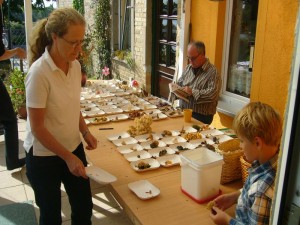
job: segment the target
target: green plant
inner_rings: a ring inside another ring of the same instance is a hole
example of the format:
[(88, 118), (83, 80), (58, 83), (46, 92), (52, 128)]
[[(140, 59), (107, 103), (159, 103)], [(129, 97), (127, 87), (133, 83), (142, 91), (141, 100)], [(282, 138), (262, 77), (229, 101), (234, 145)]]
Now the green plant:
[(132, 53), (127, 51), (125, 56), (125, 60), (131, 70), (134, 71), (135, 69), (135, 62), (133, 56), (132, 58)]
[(124, 60), (126, 62), (130, 69), (134, 71), (135, 69), (135, 62), (131, 52), (127, 50), (117, 50), (115, 51), (114, 52), (114, 56), (118, 58), (120, 60)]
[[(110, 0), (93, 0), (93, 4), (95, 8), (95, 14), (94, 21), (95, 19), (94, 30), (94, 35), (96, 42), (97, 49), (99, 54), (99, 78), (101, 75), (102, 69), (106, 67), (111, 69), (112, 62), (111, 61), (111, 50), (110, 46), (111, 34), (110, 14), (111, 10)], [(108, 76), (103, 76), (103, 79), (109, 79), (111, 78), (111, 74)]]
[(85, 36), (85, 40), (82, 46), (82, 52), (79, 54), (78, 59), (81, 65), (81, 71), (84, 73), (89, 74), (93, 74), (93, 69), (92, 56), (92, 52), (94, 49), (94, 45), (91, 43), (94, 43), (95, 38), (94, 38), (92, 33), (89, 31), (88, 31)]
[(74, 9), (75, 9), (80, 13), (83, 15), (84, 15), (84, 0), (73, 0), (72, 4)]
[(16, 111), (22, 106), (24, 106), (26, 102), (25, 85), (24, 81), (26, 75), (17, 68), (16, 68), (12, 70), (9, 75), (5, 81), (6, 86), (11, 98), (12, 103), (15, 110)]

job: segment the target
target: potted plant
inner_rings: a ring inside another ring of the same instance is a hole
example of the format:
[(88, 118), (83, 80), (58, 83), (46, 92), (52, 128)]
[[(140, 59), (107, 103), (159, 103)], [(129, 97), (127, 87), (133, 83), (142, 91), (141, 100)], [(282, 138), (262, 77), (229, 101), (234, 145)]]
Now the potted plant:
[(14, 68), (10, 73), (5, 82), (15, 111), (18, 113), (20, 118), (25, 118), (27, 117), (26, 106), (26, 104), (25, 83), (24, 82), (26, 74), (18, 69), (19, 68)]

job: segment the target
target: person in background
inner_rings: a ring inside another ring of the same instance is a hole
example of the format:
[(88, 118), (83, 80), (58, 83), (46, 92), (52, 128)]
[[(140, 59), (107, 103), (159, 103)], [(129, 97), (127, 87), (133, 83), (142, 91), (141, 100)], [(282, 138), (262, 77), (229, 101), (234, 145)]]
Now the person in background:
[(180, 100), (180, 107), (184, 109), (189, 108), (193, 110), (192, 117), (206, 124), (211, 124), (215, 113), (221, 88), (221, 77), (218, 75), (216, 67), (210, 63), (209, 59), (205, 57), (205, 43), (198, 41), (196, 42), (190, 42), (188, 46), (187, 53), (187, 57), (190, 63), (185, 70), (182, 75), (179, 79), (177, 83), (179, 86), (184, 87), (184, 91), (190, 94), (189, 103), (183, 100)]
[[(25, 158), (19, 159), (19, 148), (18, 129), (17, 118), (9, 95), (3, 82), (0, 77), (0, 124), (2, 124), (4, 129), (5, 141), (5, 148), (6, 166), (8, 170), (16, 169), (25, 166)], [(26, 59), (26, 51), (21, 48), (16, 48), (9, 50), (5, 49), (2, 38), (3, 33), (2, 8), (3, 0), (0, 0), (0, 4), (1, 8), (0, 13), (0, 44), (0, 61), (6, 60), (13, 57), (17, 57), (21, 59)]]
[[(233, 127), (239, 139), (247, 161), (252, 162), (252, 166), (249, 170), (249, 175), (242, 190), (233, 193), (221, 195), (214, 200), (215, 205), (210, 215), (215, 224), (223, 225), (226, 224), (253, 225), (260, 224), (269, 225), (270, 212), (274, 191), (278, 154), (282, 131), (282, 121), (280, 115), (269, 105), (259, 102), (253, 102), (244, 107), (237, 115), (233, 122)], [(237, 202), (236, 211), (236, 218), (232, 218), (223, 211)]]
[(92, 207), (93, 207), (90, 183), (85, 170), (87, 163), (83, 145), (80, 136), (80, 132), (87, 145), (86, 149), (91, 150), (97, 148), (97, 139), (90, 133), (80, 111), (81, 77), (80, 63), (76, 60), (81, 49), (85, 32), (85, 21), (81, 14), (71, 8), (58, 8), (51, 13), (47, 19), (40, 20), (36, 25), (32, 34), (30, 68), (25, 79), (27, 108), (28, 112), (27, 129), (28, 133), (24, 143), (24, 147), (26, 151), (26, 171), (28, 179), (34, 191), (36, 203), (40, 210), (40, 225), (58, 225), (62, 224), (61, 211), (61, 183), (63, 183), (71, 206), (71, 219), (73, 225), (91, 225)]

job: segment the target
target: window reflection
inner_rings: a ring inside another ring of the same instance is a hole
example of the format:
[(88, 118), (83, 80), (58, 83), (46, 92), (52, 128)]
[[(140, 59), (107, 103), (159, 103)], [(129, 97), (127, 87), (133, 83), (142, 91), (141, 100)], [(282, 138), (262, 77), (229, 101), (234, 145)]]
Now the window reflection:
[(175, 67), (176, 55), (176, 46), (171, 46), (170, 61), (170, 66)]
[(161, 8), (160, 6), (161, 10), (160, 14), (163, 15), (168, 15), (168, 0), (162, 0), (161, 3)]
[(177, 20), (172, 20), (172, 30), (171, 37), (171, 41), (174, 41), (175, 43), (176, 39), (177, 27)]
[(167, 58), (166, 59), (167, 55), (167, 46), (163, 44), (160, 44), (159, 55), (159, 64), (166, 64)]
[(172, 10), (172, 15), (177, 15), (177, 13), (178, 1), (177, 0), (173, 0), (172, 8), (171, 12)]
[(168, 29), (167, 24), (168, 26), (168, 20), (164, 19), (162, 20), (161, 21), (161, 35), (160, 33), (161, 39), (166, 40), (168, 39), (167, 34), (168, 36)]
[(121, 48), (122, 50), (131, 49), (131, 10), (129, 6), (131, 5), (130, 0), (125, 0), (127, 1), (123, 1), (123, 7), (124, 13), (123, 18), (124, 18), (122, 22), (123, 28), (123, 30), (121, 34)]
[(252, 67), (254, 47), (255, 41), (256, 29), (258, 6), (258, 0), (239, 0), (237, 1), (233, 1), (232, 24), (231, 25), (231, 37), (229, 59), (228, 72), (228, 76), (226, 90), (227, 91), (240, 95), (245, 97), (250, 98), (250, 94), (252, 73)]

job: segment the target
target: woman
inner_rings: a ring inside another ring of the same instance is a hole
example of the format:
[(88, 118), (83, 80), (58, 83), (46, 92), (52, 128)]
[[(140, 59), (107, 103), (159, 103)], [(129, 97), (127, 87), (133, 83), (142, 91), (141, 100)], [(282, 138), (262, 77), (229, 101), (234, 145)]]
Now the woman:
[[(15, 113), (13, 107), (10, 97), (3, 82), (0, 77), (0, 126), (2, 123), (5, 131), (5, 148), (6, 166), (9, 171), (14, 169), (23, 167), (25, 164), (25, 158), (19, 159), (19, 148), (18, 129), (17, 118)], [(0, 61), (10, 59), (8, 58), (17, 57), (21, 59), (26, 59), (26, 53), (24, 49), (20, 48), (16, 48), (9, 50), (5, 49), (2, 38), (3, 30), (2, 12), (2, 8), (3, 0), (0, 0), (0, 8), (1, 6), (0, 15)]]
[(97, 148), (97, 140), (89, 131), (80, 112), (81, 73), (79, 63), (76, 59), (81, 49), (85, 31), (85, 22), (83, 17), (75, 10), (71, 8), (60, 8), (53, 11), (47, 19), (42, 20), (37, 24), (33, 34), (31, 48), (32, 54), (31, 65), (25, 81), (26, 85), (26, 99), (28, 114), (28, 134), (24, 143), (27, 154), (26, 155), (27, 176), (34, 191), (36, 202), (40, 209), (40, 225), (56, 225), (61, 224), (61, 200), (60, 187), (62, 182), (68, 195), (72, 212), (71, 217), (73, 225), (91, 224), (92, 208), (92, 202), (90, 184), (85, 171), (87, 163), (79, 132), (81, 132), (82, 136), (87, 144), (87, 149), (91, 150)]

